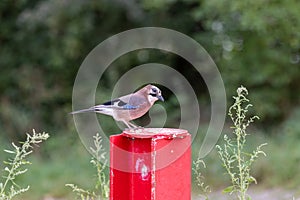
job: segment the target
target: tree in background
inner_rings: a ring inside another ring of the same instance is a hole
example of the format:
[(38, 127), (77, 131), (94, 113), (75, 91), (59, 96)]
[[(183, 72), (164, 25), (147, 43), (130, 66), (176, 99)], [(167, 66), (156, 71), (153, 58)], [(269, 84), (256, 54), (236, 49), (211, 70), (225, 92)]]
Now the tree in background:
[[(194, 14), (195, 18), (202, 22), (211, 34), (211, 41), (209, 49), (214, 48), (213, 53), (221, 70), (228, 93), (234, 91), (234, 87), (239, 84), (244, 84), (253, 89), (252, 98), (264, 122), (272, 123), (274, 119), (281, 119), (289, 113), (299, 102), (299, 95), (296, 94), (295, 90), (300, 87), (299, 83), (300, 73), (300, 15), (297, 8), (300, 6), (300, 2), (295, 0), (281, 1), (231, 1), (227, 0), (223, 1), (204, 1), (200, 9), (196, 8)], [(201, 38), (201, 33), (195, 35)]]
[[(22, 0), (24, 1), (1, 1), (0, 6), (0, 46), (0, 69), (0, 131), (5, 130), (12, 138), (20, 137), (16, 133), (20, 133), (29, 128), (46, 129), (50, 128), (64, 132), (74, 128), (68, 124), (67, 114), (71, 109), (71, 100), (72, 88), (76, 73), (85, 56), (99, 43), (112, 35), (128, 29), (146, 26), (159, 26), (174, 29), (193, 37), (205, 47), (216, 62), (221, 72), (229, 97), (236, 86), (243, 84), (252, 91), (251, 98), (264, 124), (281, 120), (299, 105), (299, 96), (296, 91), (299, 87), (300, 70), (299, 66), (300, 26), (299, 2), (295, 0), (281, 1), (228, 1), (206, 0), (200, 1), (192, 0), (118, 1), (50, 0), (38, 1)], [(138, 64), (155, 61), (173, 66), (179, 71), (185, 75), (199, 94), (199, 98), (208, 100), (204, 83), (199, 83), (199, 79), (185, 61), (173, 55), (164, 55), (160, 52), (150, 52), (148, 60), (140, 60), (136, 51), (117, 60), (106, 73), (101, 83), (105, 86), (102, 90), (101, 98), (108, 94), (113, 84), (123, 72)]]

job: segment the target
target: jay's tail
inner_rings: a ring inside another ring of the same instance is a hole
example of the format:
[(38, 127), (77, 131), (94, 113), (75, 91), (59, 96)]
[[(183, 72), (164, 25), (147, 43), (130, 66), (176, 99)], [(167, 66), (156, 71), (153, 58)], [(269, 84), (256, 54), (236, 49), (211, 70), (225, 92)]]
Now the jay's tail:
[(68, 114), (75, 114), (82, 113), (91, 112), (95, 112), (95, 110), (93, 106), (92, 108), (84, 109), (76, 111), (71, 112)]

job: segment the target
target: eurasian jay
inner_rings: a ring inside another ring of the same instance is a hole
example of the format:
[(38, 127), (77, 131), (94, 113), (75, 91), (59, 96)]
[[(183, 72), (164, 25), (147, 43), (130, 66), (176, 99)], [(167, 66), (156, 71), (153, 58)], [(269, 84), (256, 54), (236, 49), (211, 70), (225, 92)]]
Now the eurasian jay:
[(152, 106), (157, 100), (164, 101), (164, 99), (159, 88), (150, 84), (135, 92), (131, 94), (126, 95), (99, 105), (94, 106), (90, 108), (71, 112), (70, 114), (74, 114), (88, 112), (94, 112), (112, 116), (114, 120), (123, 122), (129, 129), (138, 127), (129, 121), (139, 118), (144, 115)]

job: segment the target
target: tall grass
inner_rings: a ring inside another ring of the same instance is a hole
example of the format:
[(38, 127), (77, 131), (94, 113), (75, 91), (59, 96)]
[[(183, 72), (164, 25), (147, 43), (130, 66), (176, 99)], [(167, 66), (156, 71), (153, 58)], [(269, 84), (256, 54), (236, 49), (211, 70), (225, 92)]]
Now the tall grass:
[(107, 162), (108, 162), (105, 158), (106, 153), (103, 148), (102, 139), (100, 135), (96, 134), (94, 137), (94, 146), (96, 147), (91, 147), (91, 151), (92, 155), (91, 163), (96, 169), (96, 175), (97, 179), (93, 190), (87, 190), (80, 187), (74, 184), (66, 184), (66, 186), (70, 187), (77, 197), (78, 198), (82, 200), (105, 200), (109, 198), (109, 180), (106, 173)]
[(27, 133), (27, 138), (24, 142), (20, 142), (20, 146), (15, 145), (17, 144), (12, 143), (13, 149), (11, 150), (3, 150), (7, 153), (13, 155), (13, 158), (8, 158), (8, 160), (3, 162), (6, 165), (4, 169), (3, 182), (0, 182), (0, 200), (9, 200), (20, 194), (29, 191), (30, 186), (23, 187), (18, 185), (16, 180), (18, 176), (26, 173), (28, 169), (25, 166), (31, 163), (26, 159), (33, 151), (34, 146), (48, 139), (49, 137), (48, 133), (36, 133), (34, 129), (32, 135)]
[(229, 115), (233, 123), (232, 130), (233, 128), (233, 137), (231, 137), (226, 134), (224, 136), (224, 142), (225, 142), (223, 146), (217, 145), (218, 154), (227, 173), (231, 181), (231, 185), (224, 190), (225, 193), (236, 193), (239, 200), (251, 199), (252, 198), (246, 193), (251, 183), (257, 183), (256, 179), (252, 176), (251, 171), (254, 163), (261, 154), (266, 156), (265, 152), (261, 148), (267, 144), (260, 144), (251, 152), (246, 151), (245, 147), (247, 144), (247, 136), (249, 135), (246, 131), (248, 127), (255, 119), (259, 119), (258, 116), (248, 116), (248, 112), (250, 107), (252, 106), (247, 98), (248, 92), (245, 87), (242, 86), (237, 89), (237, 96), (234, 96), (234, 103), (229, 109), (228, 115)]
[[(251, 151), (247, 150), (248, 142), (248, 135), (247, 129), (252, 122), (256, 119), (258, 119), (258, 116), (248, 116), (249, 108), (252, 106), (247, 98), (248, 92), (245, 87), (242, 86), (237, 89), (237, 96), (233, 96), (234, 101), (233, 105), (229, 109), (228, 114), (233, 124), (232, 128), (233, 130), (233, 134), (225, 134), (221, 145), (216, 145), (217, 152), (222, 164), (222, 166), (225, 170), (232, 184), (222, 191), (231, 194), (236, 194), (239, 200), (252, 199), (247, 193), (250, 184), (257, 181), (251, 173), (255, 161), (256, 161), (260, 154), (265, 155), (267, 154), (261, 148), (267, 144), (260, 144)], [(200, 163), (205, 163), (198, 158), (194, 162), (193, 170), (198, 188), (202, 191), (202, 195), (205, 199), (209, 199), (208, 193), (210, 192), (209, 186), (205, 186), (204, 177), (200, 170)], [(209, 164), (207, 168), (212, 168)], [(215, 173), (213, 177), (216, 177)], [(220, 171), (219, 167), (218, 171)]]

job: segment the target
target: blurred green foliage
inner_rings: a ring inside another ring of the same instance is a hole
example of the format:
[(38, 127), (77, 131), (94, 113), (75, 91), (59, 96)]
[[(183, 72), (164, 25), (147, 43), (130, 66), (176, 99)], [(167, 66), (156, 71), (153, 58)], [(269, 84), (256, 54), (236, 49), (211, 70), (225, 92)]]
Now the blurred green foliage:
[(257, 111), (265, 122), (273, 123), (275, 119), (279, 120), (288, 115), (292, 108), (299, 103), (299, 96), (296, 91), (300, 88), (299, 80), (300, 70), (300, 56), (299, 52), (300, 42), (300, 21), (298, 9), (300, 5), (299, 1), (292, 0), (286, 1), (231, 1), (227, 0), (223, 1), (214, 1), (205, 1), (203, 5), (203, 10), (196, 10), (195, 15), (201, 20), (205, 19), (206, 27), (210, 28), (214, 34), (212, 39), (215, 46), (218, 46), (217, 51), (220, 57), (219, 66), (229, 93), (233, 93), (232, 87), (238, 83), (246, 85), (251, 90), (253, 102), (256, 105)]
[[(19, 138), (19, 134), (31, 128), (51, 130), (73, 130), (72, 125), (67, 114), (71, 109), (71, 100), (72, 88), (78, 68), (85, 57), (94, 47), (109, 36), (131, 28), (147, 26), (159, 26), (178, 30), (196, 39), (206, 48), (216, 62), (223, 77), (228, 96), (231, 96), (237, 86), (244, 84), (251, 92), (251, 100), (256, 106), (256, 111), (261, 116), (263, 125), (277, 123), (289, 116), (290, 112), (299, 102), (300, 54), (300, 15), (298, 11), (300, 2), (295, 0), (281, 1), (264, 1), (196, 0), (114, 1), (101, 0), (97, 1), (71, 0), (62, 1), (58, 0), (32, 0), (11, 1), (5, 0), (0, 2), (0, 57), (0, 91), (0, 130), (8, 133), (10, 138)], [(205, 86), (200, 76), (195, 76), (194, 69), (183, 60), (175, 56), (157, 52), (147, 54), (143, 59), (139, 59), (142, 55), (135, 52), (120, 59), (111, 67), (101, 81), (106, 88), (101, 94), (105, 95), (120, 76), (134, 65), (155, 61), (173, 66), (184, 75), (192, 84), (201, 99), (205, 99), (209, 102)]]

